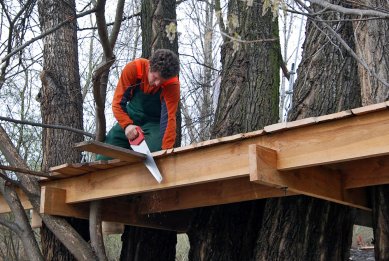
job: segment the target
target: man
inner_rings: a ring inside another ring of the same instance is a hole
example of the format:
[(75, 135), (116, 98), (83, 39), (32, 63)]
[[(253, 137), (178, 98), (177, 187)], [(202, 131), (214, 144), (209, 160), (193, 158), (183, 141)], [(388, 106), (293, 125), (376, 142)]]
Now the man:
[[(166, 49), (160, 49), (155, 51), (149, 60), (141, 58), (128, 63), (123, 70), (116, 88), (112, 104), (113, 113), (118, 122), (112, 128), (108, 133), (106, 137), (105, 143), (111, 144), (125, 148), (130, 148), (129, 140), (134, 140), (138, 135), (136, 128), (138, 125), (143, 130), (146, 142), (151, 152), (163, 149), (168, 149), (174, 147), (176, 136), (176, 113), (180, 97), (180, 84), (178, 79), (179, 67), (179, 63), (177, 55), (171, 51)], [(104, 156), (98, 155), (97, 159), (109, 159)]]

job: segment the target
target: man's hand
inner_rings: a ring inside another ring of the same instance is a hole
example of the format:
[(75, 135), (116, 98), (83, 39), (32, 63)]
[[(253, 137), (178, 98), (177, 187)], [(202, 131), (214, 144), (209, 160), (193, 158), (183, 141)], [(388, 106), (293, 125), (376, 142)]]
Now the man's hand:
[(139, 135), (137, 130), (136, 129), (137, 126), (135, 125), (128, 125), (125, 129), (125, 134), (127, 138), (131, 141), (137, 138), (138, 136)]

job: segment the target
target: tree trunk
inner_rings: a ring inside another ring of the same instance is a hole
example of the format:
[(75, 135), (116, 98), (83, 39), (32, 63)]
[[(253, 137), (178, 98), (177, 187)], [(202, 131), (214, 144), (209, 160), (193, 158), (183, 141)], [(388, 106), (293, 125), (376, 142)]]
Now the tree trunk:
[[(263, 16), (258, 15), (262, 10), (262, 1), (256, 0), (252, 7), (247, 6), (245, 1), (233, 0), (228, 2), (229, 29), (227, 34), (240, 37), (253, 43), (241, 43), (227, 39), (222, 48), (222, 77), (217, 109), (211, 137), (218, 137), (256, 130), (278, 121), (279, 54), (278, 29), (277, 20), (273, 21), (270, 14)], [(260, 229), (264, 205), (264, 201), (253, 201), (199, 209), (188, 233), (191, 246), (189, 260), (250, 260), (252, 256), (258, 231)], [(274, 39), (278, 40), (267, 42), (254, 42), (259, 39)]]
[(169, 231), (158, 230), (154, 229), (134, 227), (130, 226), (126, 226), (125, 231), (122, 236), (123, 246), (121, 254), (120, 260), (133, 261), (175, 260), (176, 251), (175, 250), (175, 246), (177, 242), (177, 238), (176, 233)]
[[(166, 27), (172, 22), (176, 28), (177, 23), (176, 18), (176, 2), (173, 0), (142, 0), (141, 24), (142, 30), (142, 57), (149, 58), (153, 51), (160, 48), (169, 49), (178, 54), (178, 46), (177, 33), (168, 36), (166, 33)], [(138, 227), (126, 226), (122, 238), (123, 244), (120, 261), (162, 260), (171, 261), (175, 260), (175, 249), (177, 238), (176, 232), (153, 229), (149, 229)], [(180, 109), (177, 110), (177, 136), (175, 146), (180, 146), (181, 140), (181, 116)]]
[[(83, 129), (82, 109), (82, 100), (78, 62), (76, 20), (62, 27), (55, 32), (45, 37), (43, 41), (44, 45), (44, 59), (43, 70), (41, 74), (42, 86), (40, 93), (41, 104), (42, 122), (46, 124), (54, 124), (68, 126), (78, 129)], [(65, 131), (52, 129), (44, 129), (43, 134), (43, 171), (47, 171), (49, 167), (55, 166), (68, 162), (80, 162), (80, 153), (73, 149), (73, 144), (83, 140), (82, 135)], [(38, 4), (41, 28), (43, 32), (68, 19), (75, 18), (75, 0), (58, 1), (50, 0), (41, 0)], [(44, 225), (41, 230), (42, 244), (42, 250), (46, 260), (74, 260), (73, 256), (68, 251)], [(73, 225), (87, 240), (89, 233), (87, 222), (74, 219), (70, 219)]]
[[(278, 112), (279, 94), (278, 89), (279, 81), (280, 51), (277, 20), (273, 21), (270, 13), (264, 16), (257, 15), (262, 12), (262, 1), (255, 1), (252, 7), (246, 6), (246, 2), (242, 1), (229, 1), (228, 9), (230, 20), (228, 31), (229, 35), (238, 35), (248, 41), (254, 41), (260, 39), (276, 39), (275, 41), (271, 41), (260, 43), (242, 43), (228, 39), (224, 44), (222, 48), (221, 58), (222, 62), (222, 73), (221, 88), (215, 117), (215, 121), (212, 132), (212, 137), (218, 137), (256, 130), (278, 121)], [(232, 22), (236, 19), (238, 19), (237, 23)]]
[[(354, 28), (357, 41), (356, 49), (356, 53), (365, 60), (369, 67), (384, 81), (389, 82), (389, 23), (387, 19), (376, 19), (378, 20), (358, 21), (354, 21)], [(371, 198), (373, 202), (373, 224), (375, 243), (375, 256), (376, 260), (389, 260), (389, 207), (387, 201), (389, 194), (389, 185), (372, 187)], [(360, 65), (358, 65), (359, 69), (358, 71), (362, 90), (362, 103), (364, 106), (385, 101), (389, 99), (389, 88), (385, 86), (372, 76)], [(359, 3), (389, 10), (389, 5), (388, 1), (382, 0), (364, 0)]]
[[(351, 243), (354, 212), (351, 208), (317, 199), (302, 196), (288, 198), (270, 199), (266, 202), (263, 227), (258, 237), (255, 260), (348, 260), (349, 250)], [(357, 107), (361, 105), (360, 92), (360, 86), (357, 74), (357, 64), (340, 45), (328, 32), (319, 30), (312, 20), (308, 20), (306, 30), (306, 37), (303, 47), (302, 61), (299, 66), (297, 80), (294, 87), (293, 106), (288, 120), (294, 120), (314, 116), (323, 115)], [(353, 47), (354, 40), (351, 22), (333, 22), (332, 27)], [(325, 15), (325, 19), (339, 19), (338, 14)]]

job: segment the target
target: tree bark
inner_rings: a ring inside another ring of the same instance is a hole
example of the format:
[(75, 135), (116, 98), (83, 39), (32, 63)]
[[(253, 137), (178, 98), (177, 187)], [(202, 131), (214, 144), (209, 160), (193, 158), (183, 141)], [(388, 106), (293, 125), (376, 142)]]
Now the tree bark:
[[(237, 35), (247, 41), (254, 41), (260, 39), (277, 39), (274, 41), (262, 42), (243, 43), (229, 39), (223, 44), (221, 56), (222, 66), (222, 73), (221, 88), (215, 117), (215, 121), (212, 132), (212, 137), (218, 137), (256, 130), (278, 121), (278, 104), (279, 100), (278, 85), (280, 80), (279, 73), (280, 62), (279, 57), (280, 48), (278, 38), (278, 24), (276, 20), (272, 21), (272, 17), (269, 13), (264, 16), (257, 15), (262, 12), (262, 1), (254, 1), (253, 7), (247, 6), (245, 1), (229, 1), (228, 8), (230, 19), (228, 31), (229, 35)], [(233, 22), (237, 19), (238, 22)]]
[[(43, 124), (55, 124), (69, 126), (79, 129), (83, 129), (82, 108), (82, 100), (78, 62), (76, 20), (45, 37), (43, 41), (44, 45), (44, 50), (43, 54), (44, 58), (43, 70), (41, 74), (42, 86), (40, 94), (41, 98), (41, 111)], [(53, 129), (43, 129), (43, 157), (42, 170), (47, 171), (49, 167), (59, 165), (68, 162), (79, 162), (81, 158), (79, 153), (73, 149), (73, 144), (83, 140), (82, 135)], [(40, 22), (42, 32), (65, 20), (70, 19), (75, 19), (75, 0), (58, 1), (48, 0), (41, 0), (38, 4)], [(58, 240), (50, 230), (49, 231), (44, 224), (41, 230), (42, 248), (46, 260), (75, 260), (72, 255)], [(74, 219), (69, 219), (70, 223), (82, 234), (85, 239), (89, 239), (89, 234), (87, 222)]]
[[(354, 217), (354, 212), (351, 208), (304, 196), (297, 196), (289, 198), (269, 199), (266, 203), (263, 226), (259, 237), (254, 260), (348, 260)], [(323, 115), (357, 107), (361, 105), (360, 92), (360, 85), (357, 75), (357, 63), (338, 42), (338, 41), (323, 29), (319, 29), (313, 20), (308, 19), (306, 30), (306, 37), (303, 46), (302, 60), (299, 66), (297, 80), (294, 87), (292, 111), (289, 115), (289, 121), (313, 116)], [(331, 27), (336, 28), (337, 32), (353, 47), (354, 40), (351, 22), (332, 22)], [(330, 14), (321, 18), (326, 19), (343, 19), (348, 17)], [(316, 12), (315, 6), (311, 6)]]
[[(154, 50), (163, 48), (172, 50), (178, 55), (178, 47), (177, 32), (173, 35), (168, 36), (166, 30), (166, 26), (172, 23), (177, 26), (176, 15), (176, 2), (173, 0), (142, 0), (141, 18), (142, 36), (142, 57), (149, 58)], [(165, 231), (154, 229), (149, 229), (138, 227), (126, 226), (122, 238), (123, 244), (120, 261), (162, 260), (171, 261), (175, 260), (175, 248), (177, 237), (175, 232), (169, 231)], [(177, 113), (177, 128), (176, 132), (177, 134), (175, 146), (180, 146), (181, 140), (181, 115), (179, 107)]]
[[(212, 131), (212, 137), (218, 137), (256, 130), (278, 121), (278, 114), (279, 58), (278, 25), (277, 20), (273, 20), (270, 14), (263, 16), (258, 15), (262, 10), (262, 1), (254, 1), (253, 6), (248, 6), (246, 1), (233, 0), (228, 2), (228, 14), (229, 20), (228, 35), (238, 37), (250, 42), (243, 43), (234, 41), (227, 37), (222, 49), (222, 75), (220, 91), (214, 125)], [(264, 206), (264, 201), (252, 201), (248, 202), (199, 209), (189, 230), (188, 234), (191, 246), (189, 260), (248, 260), (252, 259), (257, 233), (260, 228)], [(270, 42), (258, 42), (259, 39), (274, 39), (278, 40)]]
[[(369, 67), (382, 79), (389, 82), (389, 24), (388, 19), (378, 19), (380, 20), (354, 21), (354, 26), (356, 41), (356, 53), (365, 60)], [(375, 249), (375, 260), (389, 260), (389, 207), (387, 201), (389, 194), (389, 185), (377, 186), (371, 189), (371, 197), (373, 209), (373, 222)], [(364, 106), (389, 100), (389, 89), (372, 76), (360, 65), (358, 65), (358, 70), (362, 91), (362, 105)], [(363, 4), (389, 10), (389, 5), (388, 1), (382, 0), (363, 0), (358, 4)]]
[(154, 229), (126, 226), (125, 231), (122, 236), (123, 246), (121, 252), (120, 261), (145, 261), (164, 260), (168, 261), (171, 260), (175, 260), (176, 251), (175, 250), (175, 246), (177, 242), (177, 238), (176, 233), (169, 231), (158, 230)]

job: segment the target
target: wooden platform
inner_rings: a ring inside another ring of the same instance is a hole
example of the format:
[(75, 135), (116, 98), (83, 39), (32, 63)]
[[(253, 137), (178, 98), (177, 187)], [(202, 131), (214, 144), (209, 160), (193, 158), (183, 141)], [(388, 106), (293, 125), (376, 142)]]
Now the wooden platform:
[[(103, 220), (135, 225), (184, 231), (190, 220), (191, 208), (224, 204), (265, 198), (291, 196), (302, 194), (358, 208), (364, 211), (371, 210), (366, 198), (366, 187), (389, 183), (389, 116), (388, 103), (383, 103), (334, 114), (267, 126), (262, 130), (208, 141), (179, 148), (152, 153), (163, 177), (163, 181), (159, 185), (143, 164), (144, 155), (127, 150), (91, 141), (76, 145), (80, 149), (115, 156), (118, 160), (85, 163), (67, 164), (51, 168), (51, 178), (42, 181), (41, 212), (47, 214), (87, 218), (89, 210), (89, 202), (99, 200), (103, 201)], [(1, 212), (7, 211), (7, 207), (0, 201)]]

